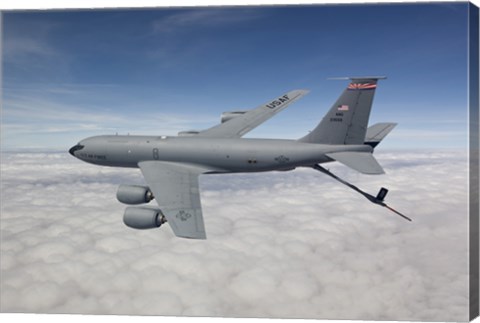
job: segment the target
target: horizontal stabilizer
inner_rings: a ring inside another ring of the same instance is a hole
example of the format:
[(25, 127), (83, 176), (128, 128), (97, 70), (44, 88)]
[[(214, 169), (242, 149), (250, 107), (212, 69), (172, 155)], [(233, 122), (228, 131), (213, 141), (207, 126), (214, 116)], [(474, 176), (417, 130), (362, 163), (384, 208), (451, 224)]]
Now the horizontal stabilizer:
[(398, 123), (376, 123), (368, 128), (366, 133), (365, 140), (364, 144), (370, 145), (374, 148), (390, 133), (397, 124)]
[(359, 172), (366, 174), (383, 174), (385, 173), (383, 169), (371, 153), (367, 152), (337, 152), (335, 153), (327, 153), (326, 155), (331, 158)]

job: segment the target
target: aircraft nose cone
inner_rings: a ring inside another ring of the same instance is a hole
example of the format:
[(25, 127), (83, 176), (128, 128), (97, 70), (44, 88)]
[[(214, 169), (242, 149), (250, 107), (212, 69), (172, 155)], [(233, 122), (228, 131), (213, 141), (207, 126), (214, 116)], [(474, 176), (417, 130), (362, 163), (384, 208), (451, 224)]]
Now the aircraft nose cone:
[(69, 149), (69, 153), (73, 156), (76, 157), (75, 154), (75, 152), (84, 148), (84, 146), (79, 144), (76, 145)]

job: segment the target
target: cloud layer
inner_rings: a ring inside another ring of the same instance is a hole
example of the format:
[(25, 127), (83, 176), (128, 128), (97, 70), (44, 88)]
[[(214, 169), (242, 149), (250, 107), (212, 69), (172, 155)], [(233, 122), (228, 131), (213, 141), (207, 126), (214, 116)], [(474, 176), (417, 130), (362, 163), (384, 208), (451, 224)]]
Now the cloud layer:
[(306, 169), (283, 173), (212, 175), (201, 177), (202, 198), (208, 241), (194, 241), (176, 238), (167, 225), (157, 230), (137, 231), (122, 225), (123, 206), (115, 200), (115, 192), (118, 184), (142, 184), (143, 180), (138, 170), (103, 168), (81, 163), (67, 154), (4, 154), (2, 160), (1, 249), (1, 312), (75, 313), (257, 317), (459, 321), (467, 320), (468, 298), (467, 155), (456, 152), (389, 152), (376, 154), (388, 174), (384, 176), (363, 176), (335, 163), (329, 169), (374, 194), (381, 185), (390, 188), (388, 203), (415, 220), (409, 223), (385, 209), (372, 205), (359, 195), (319, 173)]

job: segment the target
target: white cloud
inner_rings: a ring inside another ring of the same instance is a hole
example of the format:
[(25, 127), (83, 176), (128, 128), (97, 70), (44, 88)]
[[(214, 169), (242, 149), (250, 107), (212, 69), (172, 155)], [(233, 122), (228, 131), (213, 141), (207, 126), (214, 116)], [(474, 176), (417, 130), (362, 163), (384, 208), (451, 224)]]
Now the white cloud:
[(49, 42), (49, 38), (53, 32), (62, 27), (56, 23), (32, 19), (18, 23), (15, 18), (7, 14), (4, 19), (9, 21), (5, 24), (3, 48), (2, 54), (4, 59), (9, 63), (24, 63), (28, 59), (36, 58), (45, 59), (59, 59), (60, 54)]
[(115, 200), (115, 191), (119, 183), (136, 184), (143, 182), (139, 170), (105, 168), (84, 164), (65, 154), (6, 154), (2, 155), (1, 256), (1, 311), (6, 312), (78, 313), (283, 317), (358, 319), (467, 321), (468, 298), (467, 199), (467, 157), (463, 152), (377, 152), (377, 157), (388, 172), (385, 176), (363, 176), (336, 164), (329, 165), (330, 169), (373, 194), (382, 186), (389, 188), (388, 203), (415, 220), (409, 223), (385, 209), (373, 205), (357, 194), (323, 175), (307, 168), (288, 172), (201, 176), (202, 197), (208, 241), (195, 241), (176, 238), (167, 225), (157, 230), (138, 231), (125, 227), (122, 222), (123, 206)]
[(142, 129), (134, 134), (151, 135), (157, 135), (160, 129), (164, 135), (176, 135), (179, 131), (188, 130), (199, 124), (208, 126), (212, 126), (219, 122), (219, 117), (205, 116), (188, 116), (178, 113), (167, 113), (160, 111), (156, 111), (138, 115), (132, 115), (134, 108), (125, 104), (113, 113), (107, 109), (98, 106), (75, 104), (69, 103), (76, 93), (86, 96), (99, 96), (99, 93), (85, 85), (68, 85), (63, 87), (56, 85), (43, 87), (44, 92), (59, 91), (63, 89), (71, 92), (68, 100), (53, 98), (28, 90), (10, 91), (8, 97), (4, 99), (2, 131), (2, 146), (8, 150), (13, 150), (29, 148), (60, 149), (69, 147), (84, 137), (108, 133), (113, 134), (117, 133), (126, 134), (132, 129)]
[[(128, 126), (126, 125), (139, 124), (151, 128), (161, 122), (163, 126), (173, 123), (172, 128), (178, 127), (179, 124), (185, 126), (185, 123), (192, 123), (193, 119), (189, 119), (179, 114), (158, 112), (144, 116), (138, 114), (135, 120), (132, 120), (132, 116), (119, 112), (113, 114), (97, 107), (99, 111), (94, 111), (93, 106), (87, 113), (82, 107), (63, 102), (58, 102), (48, 98), (43, 98), (36, 96), (18, 96), (4, 101), (7, 108), (3, 110), (4, 118), (24, 121), (22, 124), (24, 128), (32, 127), (32, 131), (37, 133), (43, 131), (38, 129), (38, 125), (47, 125), (40, 128), (48, 130), (51, 125), (56, 126), (67, 123), (68, 126), (74, 126), (74, 131), (88, 129), (92, 127), (101, 128), (120, 128)], [(196, 120), (213, 120), (200, 117), (195, 119)], [(16, 124), (11, 127), (15, 129)]]
[(54, 49), (44, 42), (37, 39), (31, 38), (9, 38), (5, 45), (4, 54), (6, 58), (10, 60), (19, 58), (17, 57), (22, 55), (22, 57), (30, 55), (46, 56), (47, 57), (56, 56), (57, 54)]
[(153, 21), (152, 28), (155, 33), (168, 33), (178, 31), (185, 29), (208, 27), (222, 27), (235, 24), (241, 22), (250, 21), (262, 17), (259, 13), (247, 8), (235, 8), (235, 10), (222, 8), (212, 8), (208, 9), (185, 10), (179, 13), (171, 15), (167, 17)]

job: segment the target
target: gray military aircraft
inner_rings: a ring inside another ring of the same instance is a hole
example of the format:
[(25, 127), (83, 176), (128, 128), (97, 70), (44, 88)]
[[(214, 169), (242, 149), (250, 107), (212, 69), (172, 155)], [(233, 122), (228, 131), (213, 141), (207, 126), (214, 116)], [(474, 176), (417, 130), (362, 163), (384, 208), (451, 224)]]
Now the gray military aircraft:
[(206, 239), (199, 190), (199, 174), (277, 171), (293, 170), (297, 167), (310, 167), (332, 177), (361, 194), (373, 203), (386, 207), (406, 219), (410, 219), (386, 205), (384, 199), (388, 190), (382, 187), (376, 197), (341, 179), (319, 164), (337, 161), (359, 172), (366, 174), (383, 174), (383, 170), (372, 154), (374, 149), (394, 127), (396, 123), (378, 123), (367, 128), (372, 103), (378, 80), (386, 77), (345, 77), (350, 83), (315, 129), (299, 140), (261, 139), (240, 138), (241, 137), (309, 92), (305, 90), (293, 90), (252, 110), (226, 112), (222, 114), (220, 124), (206, 130), (181, 132), (176, 136), (125, 136), (115, 135), (90, 137), (81, 141), (69, 150), (72, 156), (89, 163), (105, 166), (140, 168), (148, 186), (120, 185), (117, 192), (117, 198), (120, 202), (131, 205), (148, 203), (155, 198), (161, 209), (153, 207), (127, 207), (124, 214), (124, 222), (127, 226), (138, 229), (157, 228), (168, 221), (176, 236), (195, 239)]

